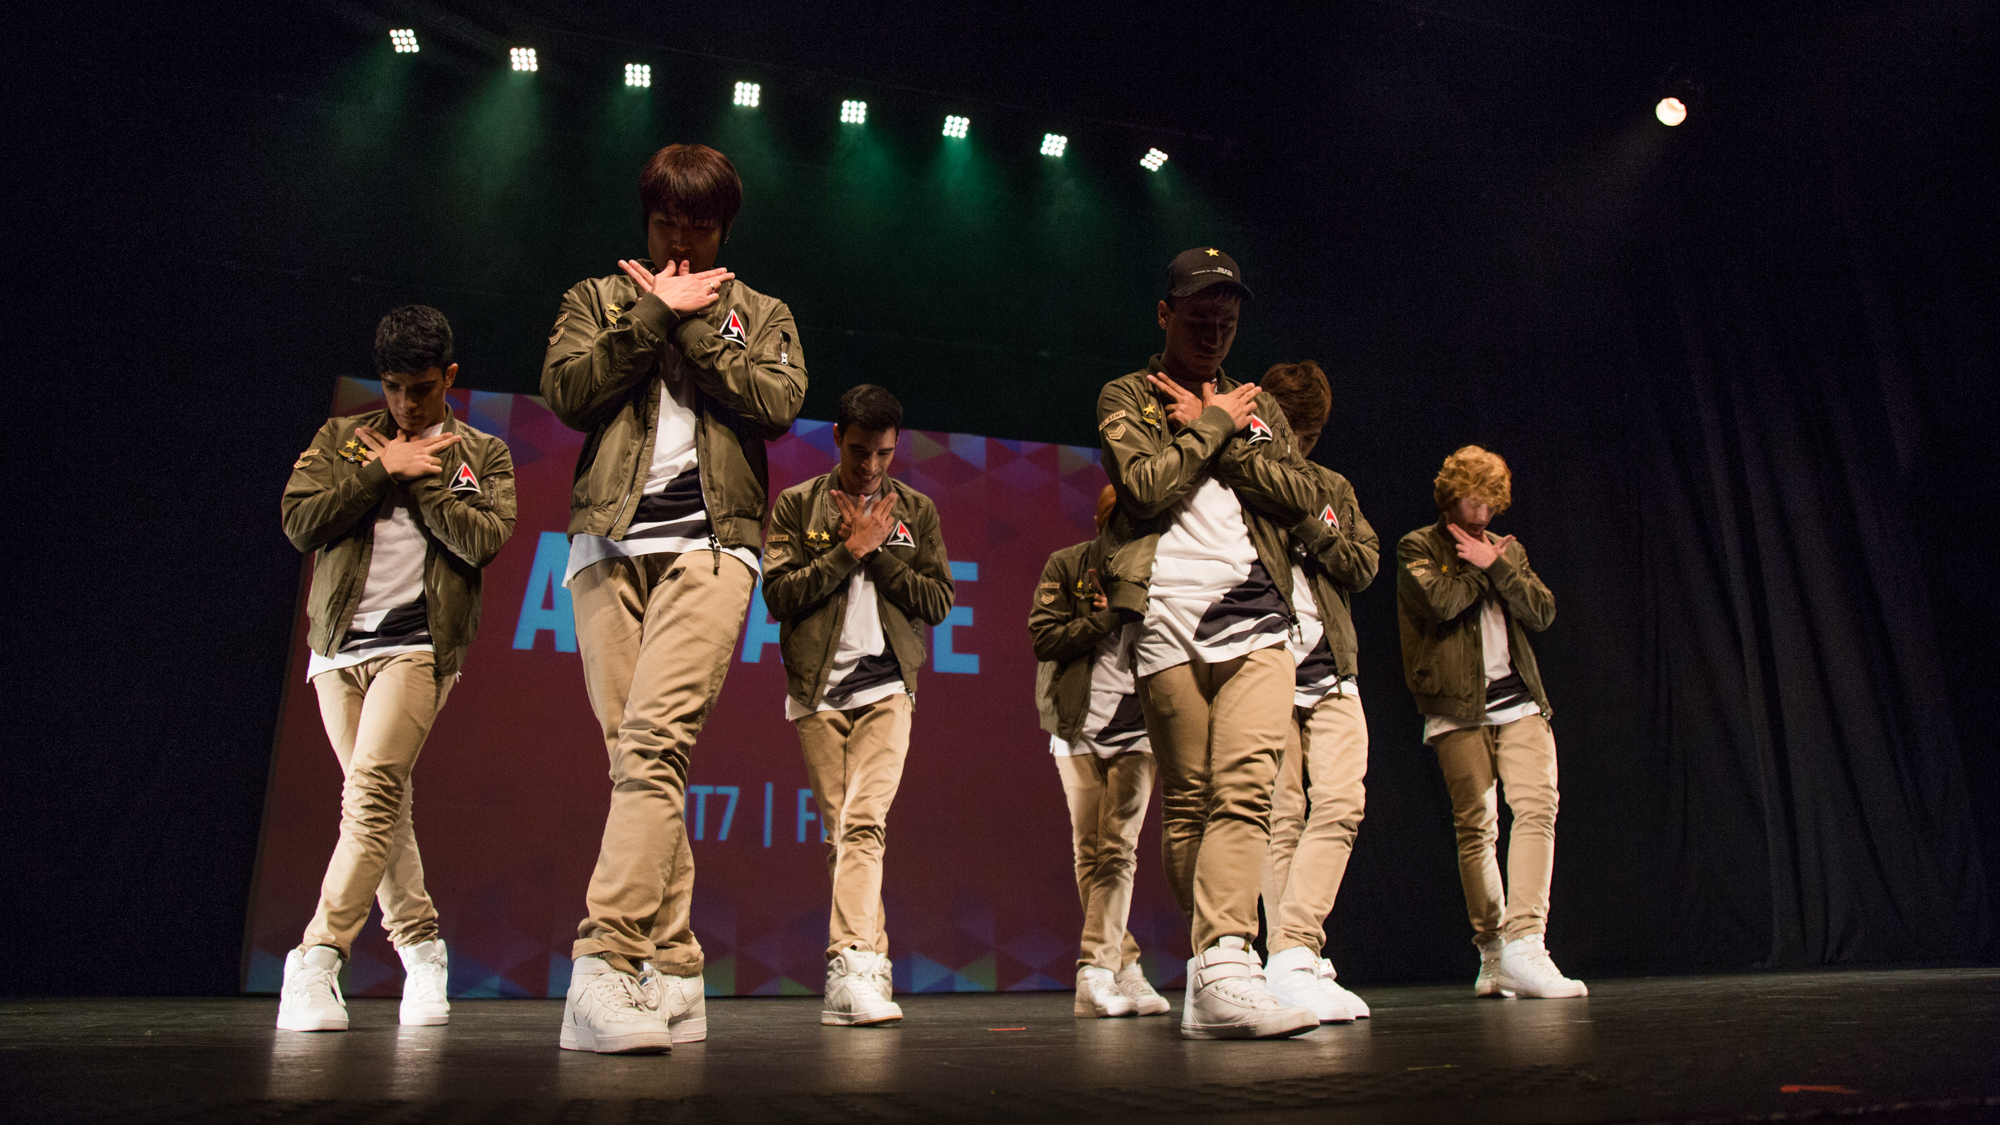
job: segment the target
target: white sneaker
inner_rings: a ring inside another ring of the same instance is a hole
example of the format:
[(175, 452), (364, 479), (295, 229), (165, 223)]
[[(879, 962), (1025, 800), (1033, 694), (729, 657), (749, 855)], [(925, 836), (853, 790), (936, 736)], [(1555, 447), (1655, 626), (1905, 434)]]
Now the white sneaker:
[(828, 961), (822, 1024), (836, 1026), (872, 1025), (898, 1021), (904, 1017), (900, 1006), (890, 999), (892, 992), (888, 958), (869, 950), (849, 948)]
[(1140, 964), (1135, 962), (1116, 973), (1113, 981), (1119, 991), (1134, 1002), (1137, 1016), (1147, 1016), (1165, 1014), (1171, 1010), (1171, 1004), (1154, 989), (1146, 979)]
[(1193, 1037), (1193, 1021), (1196, 974), (1201, 960), (1200, 956), (1187, 959), (1184, 978), (1184, 995), (1180, 1026), (1181, 1034), (1185, 1037)]
[(705, 982), (700, 972), (692, 976), (678, 976), (666, 973), (648, 964), (640, 981), (651, 1006), (664, 1017), (671, 1032), (673, 1044), (682, 1044), (702, 1041), (706, 1039)]
[(1266, 984), (1271, 994), (1284, 1004), (1311, 1010), (1319, 1023), (1346, 1023), (1354, 1020), (1347, 1003), (1339, 996), (1324, 986), (1318, 971), (1318, 959), (1312, 950), (1303, 946), (1291, 946), (1270, 956), (1264, 970)]
[(1073, 1014), (1079, 1018), (1107, 1018), (1133, 1016), (1138, 1008), (1133, 1000), (1119, 989), (1111, 971), (1097, 966), (1086, 966), (1078, 969)]
[(1368, 1005), (1358, 996), (1337, 983), (1337, 975), (1328, 958), (1320, 957), (1317, 961), (1318, 973), (1322, 986), (1345, 1002), (1352, 1018), (1357, 1020), (1371, 1018), (1371, 1011)]
[(655, 1009), (639, 979), (614, 969), (601, 958), (587, 955), (575, 960), (567, 993), (559, 1042), (562, 1049), (610, 1054), (664, 1054), (671, 1049), (672, 1035), (665, 1018)]
[(294, 950), (288, 952), (284, 968), (280, 1007), (276, 1022), (277, 1029), (303, 1032), (348, 1030), (348, 1017), (338, 980), (341, 958), (333, 947), (321, 945), (306, 951)]
[(1500, 956), (1498, 974), (1500, 986), (1521, 996), (1532, 998), (1580, 998), (1589, 995), (1584, 982), (1564, 977), (1552, 961), (1545, 948), (1543, 934), (1536, 933), (1505, 942)]
[(407, 973), (399, 1009), (399, 1022), (406, 1026), (432, 1026), (448, 1024), (450, 1008), (447, 997), (448, 971), (448, 955), (444, 941), (440, 938), (399, 948), (398, 952)]
[(1481, 965), (1475, 983), (1475, 998), (1514, 997), (1514, 992), (1502, 987), (1500, 968), (1501, 953), (1504, 944), (1498, 935), (1474, 941), (1481, 958)]
[(1314, 1010), (1281, 1002), (1267, 987), (1258, 959), (1241, 937), (1226, 937), (1195, 959), (1196, 965), (1191, 980), (1192, 999), (1183, 1021), (1183, 1036), (1200, 1039), (1285, 1037), (1316, 1029), (1320, 1022)]

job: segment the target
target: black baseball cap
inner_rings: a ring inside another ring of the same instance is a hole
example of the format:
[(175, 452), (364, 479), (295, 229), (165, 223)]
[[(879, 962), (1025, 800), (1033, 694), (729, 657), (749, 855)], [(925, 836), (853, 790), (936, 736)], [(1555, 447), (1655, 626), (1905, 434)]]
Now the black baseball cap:
[(1230, 256), (1215, 248), (1201, 247), (1184, 251), (1171, 262), (1167, 274), (1166, 295), (1171, 298), (1186, 297), (1214, 285), (1226, 285), (1246, 299), (1254, 295), (1243, 282), (1241, 270)]

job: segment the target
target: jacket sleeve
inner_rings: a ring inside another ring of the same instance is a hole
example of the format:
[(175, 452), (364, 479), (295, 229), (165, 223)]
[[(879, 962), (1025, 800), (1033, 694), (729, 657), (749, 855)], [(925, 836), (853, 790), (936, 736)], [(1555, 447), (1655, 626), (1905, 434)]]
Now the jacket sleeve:
[(1529, 566), (1525, 550), (1517, 541), (1485, 571), (1487, 579), (1502, 598), (1510, 614), (1530, 631), (1543, 631), (1553, 623), (1556, 611), (1552, 593)]
[[(1036, 660), (1064, 663), (1088, 653), (1110, 632), (1120, 627), (1121, 619), (1116, 611), (1108, 608), (1079, 615), (1070, 610), (1068, 591), (1078, 579), (1064, 567), (1060, 553), (1048, 559), (1031, 605), (1028, 624)], [(1039, 595), (1053, 583), (1061, 595), (1044, 605)]]
[[(924, 502), (917, 514), (917, 553), (909, 564), (885, 550), (876, 550), (867, 560), (868, 574), (881, 594), (911, 617), (933, 626), (940, 624), (950, 612), (955, 595), (955, 588), (935, 506)], [(844, 552), (845, 546), (835, 548)]]
[(1169, 440), (1162, 429), (1146, 422), (1138, 415), (1143, 402), (1132, 399), (1129, 390), (1115, 381), (1102, 392), (1097, 406), (1100, 440), (1106, 458), (1116, 465), (1115, 479), (1121, 483), (1121, 501), (1130, 506), (1130, 514), (1142, 519), (1156, 517), (1193, 491), (1201, 476), (1232, 434), (1231, 418), (1220, 406), (1211, 406)]
[(553, 413), (568, 427), (588, 433), (609, 418), (633, 389), (657, 370), (658, 350), (677, 319), (659, 298), (647, 294), (615, 326), (600, 327), (599, 313), (588, 296), (591, 284), (585, 281), (565, 293), (546, 354), (541, 381), (541, 393)]
[[(685, 318), (672, 331), (672, 338), (681, 351), (698, 389), (739, 417), (756, 425), (766, 439), (774, 440), (786, 434), (802, 405), (808, 379), (794, 319), (787, 306), (779, 302), (773, 314), (762, 324), (755, 338), (740, 346), (723, 337), (702, 317)], [(658, 301), (649, 295), (634, 309), (636, 315), (647, 301)]]
[(800, 618), (831, 596), (850, 576), (858, 562), (842, 541), (836, 541), (830, 550), (813, 557), (806, 549), (804, 536), (809, 520), (804, 504), (811, 490), (782, 492), (774, 509), (773, 520), (764, 553), (764, 601), (773, 618), (781, 622)]
[(371, 460), (358, 471), (335, 483), (337, 454), (336, 421), (329, 420), (320, 430), (308, 450), (300, 456), (287, 483), (281, 503), (284, 532), (299, 551), (310, 552), (345, 534), (358, 519), (377, 508), (391, 485), (391, 478), (378, 459)]
[(1273, 441), (1253, 444), (1234, 434), (1217, 455), (1215, 469), (1217, 478), (1280, 525), (1289, 526), (1318, 511), (1319, 483), (1295, 449), (1288, 422), (1266, 395), (1259, 394), (1258, 414), (1273, 430)]
[(494, 438), (495, 454), (487, 459), (478, 475), (479, 491), (465, 496), (446, 487), (446, 473), (435, 474), (405, 484), (429, 531), (454, 554), (476, 568), (489, 564), (512, 533), (516, 514), (514, 471), (510, 450), (504, 442)]
[(1379, 569), (1379, 537), (1362, 514), (1350, 488), (1343, 489), (1329, 481), (1329, 492), (1322, 494), (1326, 504), (1334, 507), (1341, 524), (1337, 527), (1328, 525), (1318, 512), (1312, 513), (1292, 529), (1292, 534), (1337, 586), (1351, 593), (1359, 593), (1371, 584)]
[(1398, 543), (1398, 600), (1418, 619), (1439, 624), (1455, 618), (1478, 601), (1487, 588), (1485, 576), (1475, 568), (1466, 566), (1455, 575), (1447, 576), (1442, 573), (1438, 561), (1432, 558), (1416, 532)]

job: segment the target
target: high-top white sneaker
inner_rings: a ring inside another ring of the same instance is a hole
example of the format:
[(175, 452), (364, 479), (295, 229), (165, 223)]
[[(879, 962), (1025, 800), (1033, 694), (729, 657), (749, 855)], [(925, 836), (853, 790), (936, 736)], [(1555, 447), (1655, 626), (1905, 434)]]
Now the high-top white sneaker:
[(1481, 964), (1475, 983), (1475, 998), (1511, 997), (1515, 994), (1501, 985), (1500, 964), (1503, 941), (1496, 935), (1474, 941), (1481, 958)]
[(1155, 990), (1145, 977), (1141, 966), (1137, 961), (1119, 971), (1114, 977), (1115, 984), (1119, 991), (1134, 1002), (1137, 1016), (1147, 1016), (1165, 1014), (1171, 1010), (1171, 1004)]
[(277, 1029), (303, 1032), (348, 1030), (348, 1017), (338, 980), (341, 958), (334, 948), (322, 945), (303, 952), (295, 949), (288, 953), (284, 968), (280, 1007), (276, 1022)]
[(1528, 998), (1578, 998), (1588, 996), (1587, 986), (1583, 982), (1563, 976), (1546, 952), (1543, 935), (1537, 932), (1504, 943), (1499, 961), (1498, 978), (1501, 988)]
[(448, 1024), (450, 1008), (447, 997), (448, 971), (448, 956), (444, 940), (438, 938), (397, 949), (407, 973), (399, 1009), (399, 1022), (406, 1026), (431, 1026)]
[(1120, 991), (1110, 970), (1096, 966), (1085, 966), (1078, 969), (1073, 1014), (1079, 1018), (1103, 1018), (1133, 1016), (1136, 1012), (1136, 1005), (1132, 999)]
[(649, 1003), (666, 1021), (676, 1045), (702, 1041), (706, 1039), (705, 983), (702, 975), (678, 976), (666, 973), (648, 963), (641, 978)]
[(575, 960), (567, 994), (559, 1042), (562, 1049), (610, 1054), (654, 1054), (670, 1052), (673, 1037), (664, 1016), (654, 1008), (640, 979), (614, 969), (601, 958), (587, 955)]
[(1197, 957), (1191, 985), (1192, 999), (1183, 1021), (1182, 1035), (1197, 1039), (1281, 1037), (1295, 1035), (1317, 1028), (1320, 1021), (1312, 1009), (1286, 1004), (1273, 995), (1267, 986), (1258, 960), (1242, 938), (1226, 937)]
[(842, 951), (828, 962), (822, 1019), (822, 1025), (843, 1026), (871, 1025), (898, 1021), (904, 1017), (900, 1006), (891, 1000), (887, 958), (872, 951), (851, 948)]
[(1319, 974), (1317, 957), (1310, 948), (1292, 945), (1270, 956), (1264, 968), (1265, 982), (1272, 995), (1285, 1004), (1311, 1010), (1319, 1023), (1347, 1023), (1355, 1018), (1344, 999), (1326, 987)]
[(1334, 994), (1345, 1002), (1352, 1017), (1357, 1020), (1370, 1018), (1372, 1013), (1368, 1005), (1357, 995), (1337, 983), (1337, 975), (1330, 961), (1321, 956), (1317, 961), (1318, 973), (1322, 986)]
[(1184, 995), (1180, 1025), (1181, 1034), (1185, 1037), (1192, 1037), (1196, 974), (1201, 958), (1197, 956), (1187, 960), (1184, 978)]

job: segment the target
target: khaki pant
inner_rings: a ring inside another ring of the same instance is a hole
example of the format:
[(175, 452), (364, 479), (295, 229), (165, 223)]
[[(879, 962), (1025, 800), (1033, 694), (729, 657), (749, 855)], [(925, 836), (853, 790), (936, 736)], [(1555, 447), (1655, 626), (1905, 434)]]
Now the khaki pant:
[(734, 556), (697, 552), (606, 559), (581, 571), (570, 585), (587, 689), (609, 753), (612, 796), (598, 858), (587, 893), (588, 916), (579, 926), (572, 957), (613, 952), (679, 977), (700, 974), (704, 956), (689, 924), (694, 867), (683, 818), (689, 753), (718, 696), (736, 647), (756, 575)]
[(322, 720), (344, 773), (340, 835), (324, 876), (318, 908), (299, 947), (334, 946), (344, 960), (366, 922), (371, 901), (380, 901), (384, 925), (398, 949), (437, 937), (437, 914), (426, 888), (412, 820), (412, 767), (456, 677), (437, 680), (432, 652), (417, 652), (384, 657), (317, 675), (312, 681), (320, 700)]
[(900, 784), (908, 749), (912, 712), (911, 696), (899, 692), (883, 700), (848, 710), (815, 712), (796, 721), (808, 775), (828, 844), (827, 866), (832, 887), (827, 959), (850, 947), (888, 954), (885, 914), (881, 898), (887, 817)]
[[(1545, 932), (1554, 853), (1553, 834), (1558, 805), (1556, 745), (1545, 717), (1530, 715), (1511, 723), (1447, 732), (1433, 742), (1454, 808), (1461, 881), (1476, 942), (1497, 935), (1507, 940)], [(1496, 777), (1514, 818), (1509, 844), (1507, 885), (1503, 888), (1496, 856), (1498, 816)]]
[(1084, 916), (1078, 967), (1099, 966), (1115, 973), (1140, 959), (1140, 949), (1127, 928), (1136, 872), (1136, 851), (1156, 771), (1151, 753), (1127, 752), (1105, 760), (1092, 753), (1055, 757), (1070, 813), (1077, 887)]
[(1329, 694), (1310, 710), (1296, 709), (1277, 783), (1264, 885), (1264, 905), (1269, 953), (1300, 945), (1318, 954), (1324, 942), (1324, 922), (1333, 907), (1364, 811), (1369, 732), (1358, 696)]
[(1258, 930), (1258, 901), (1267, 851), (1272, 789), (1291, 720), (1294, 664), (1281, 644), (1216, 664), (1193, 661), (1140, 678), (1140, 690), (1149, 735), (1161, 781), (1165, 867), (1181, 909), (1190, 917), (1192, 949), (1198, 954), (1228, 935), (1253, 942)]

